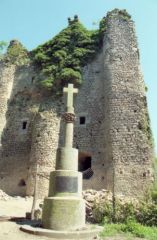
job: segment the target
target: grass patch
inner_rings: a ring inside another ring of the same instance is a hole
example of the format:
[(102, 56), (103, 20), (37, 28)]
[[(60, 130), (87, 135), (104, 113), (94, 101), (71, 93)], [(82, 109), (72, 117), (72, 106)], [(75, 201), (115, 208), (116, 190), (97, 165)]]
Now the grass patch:
[(134, 237), (137, 237), (149, 240), (156, 240), (157, 238), (157, 228), (155, 227), (150, 227), (144, 226), (138, 223), (133, 220), (129, 220), (126, 224), (106, 224), (104, 225), (104, 229), (102, 233), (101, 232), (101, 237), (109, 237), (117, 235), (122, 235), (127, 237), (127, 239), (134, 239)]
[(115, 235), (124, 233), (122, 230), (122, 226), (123, 228), (125, 224), (105, 224), (104, 227), (104, 229), (102, 233), (101, 234), (102, 237), (114, 236)]

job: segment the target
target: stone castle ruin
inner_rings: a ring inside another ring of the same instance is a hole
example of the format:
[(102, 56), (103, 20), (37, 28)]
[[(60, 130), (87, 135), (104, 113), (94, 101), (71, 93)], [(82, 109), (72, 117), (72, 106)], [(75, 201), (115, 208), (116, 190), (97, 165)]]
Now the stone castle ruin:
[[(81, 73), (83, 81), (80, 87), (74, 103), (76, 116), (77, 116), (74, 129), (74, 147), (79, 150), (79, 171), (83, 172), (83, 189), (93, 188), (97, 190), (104, 189), (110, 190), (115, 194), (122, 194), (137, 197), (142, 196), (152, 184), (154, 180), (153, 165), (153, 152), (144, 81), (140, 70), (139, 51), (137, 44), (133, 22), (125, 11), (121, 11), (116, 9), (109, 13), (105, 19), (105, 27), (101, 45), (94, 56), (81, 67)], [(62, 144), (64, 134), (63, 130), (62, 113), (64, 113), (64, 97), (55, 95), (51, 91), (47, 91), (38, 86), (40, 75), (38, 67), (33, 64), (31, 58), (31, 53), (23, 50), (21, 59), (17, 57), (14, 45), (18, 48), (22, 45), (15, 40), (11, 42), (4, 60), (0, 61), (0, 175), (0, 189), (11, 195), (32, 195), (34, 190), (35, 177), (37, 174), (37, 183), (38, 193), (40, 197), (46, 196), (48, 192), (49, 173), (55, 168), (56, 160), (56, 150)], [(73, 21), (69, 19), (69, 24), (73, 25)], [(74, 21), (79, 21), (76, 15)], [(9, 50), (11, 53), (9, 59)]]

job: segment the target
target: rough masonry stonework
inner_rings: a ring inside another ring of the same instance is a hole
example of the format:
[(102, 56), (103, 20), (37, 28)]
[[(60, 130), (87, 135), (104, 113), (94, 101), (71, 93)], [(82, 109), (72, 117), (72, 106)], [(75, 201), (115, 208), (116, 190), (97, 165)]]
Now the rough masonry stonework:
[[(113, 194), (123, 194), (129, 196), (138, 197), (142, 196), (152, 184), (154, 180), (153, 165), (153, 149), (147, 132), (148, 130), (146, 125), (148, 116), (145, 88), (140, 68), (139, 53), (133, 20), (122, 18), (118, 10), (108, 13), (106, 22), (107, 26), (103, 41), (103, 46), (95, 58), (82, 69), (82, 73), (84, 81), (75, 99), (75, 112), (77, 117), (74, 132), (74, 147), (79, 150), (79, 171), (83, 172), (84, 179), (83, 184), (84, 189), (92, 188), (97, 190), (106, 189), (112, 191)], [(38, 194), (39, 198), (47, 195), (48, 191), (49, 173), (55, 168), (56, 150), (63, 143), (64, 135), (64, 123), (62, 117), (64, 110), (63, 98), (56, 98), (38, 89), (36, 83), (38, 80), (38, 71), (29, 63), (22, 66), (16, 66), (12, 64), (5, 64), (1, 61), (0, 66), (0, 132), (1, 136), (0, 143), (0, 188), (9, 194), (16, 195), (32, 195), (34, 190), (35, 175), (37, 170)]]

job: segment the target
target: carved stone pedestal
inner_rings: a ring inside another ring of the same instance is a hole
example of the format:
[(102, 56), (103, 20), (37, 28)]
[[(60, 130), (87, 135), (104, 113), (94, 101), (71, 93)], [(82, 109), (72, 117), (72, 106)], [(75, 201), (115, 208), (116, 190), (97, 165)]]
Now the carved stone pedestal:
[(85, 204), (82, 198), (82, 173), (77, 171), (78, 167), (78, 150), (73, 148), (62, 148), (57, 150), (57, 163), (56, 170), (51, 172), (50, 177), (49, 189), (49, 193), (48, 197), (44, 200), (42, 221), (43, 223), (43, 227), (48, 229), (57, 230), (73, 230), (82, 229), (85, 225)]

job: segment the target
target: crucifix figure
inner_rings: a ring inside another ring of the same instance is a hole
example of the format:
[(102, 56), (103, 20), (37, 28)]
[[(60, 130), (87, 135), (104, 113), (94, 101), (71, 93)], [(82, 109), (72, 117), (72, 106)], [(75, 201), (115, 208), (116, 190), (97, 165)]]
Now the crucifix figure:
[(67, 105), (66, 107), (67, 109), (66, 114), (65, 112), (63, 116), (65, 123), (66, 121), (65, 132), (65, 147), (72, 147), (73, 143), (73, 130), (75, 118), (73, 103), (73, 97), (74, 93), (78, 93), (78, 89), (73, 87), (73, 84), (68, 84), (68, 87), (63, 89), (63, 92), (66, 93), (67, 93)]
[(66, 86), (63, 90), (64, 93), (67, 93), (67, 112), (70, 113), (74, 113), (73, 102), (73, 95), (76, 93), (78, 93), (78, 89), (73, 87), (73, 84), (68, 84), (68, 85), (67, 89)]

